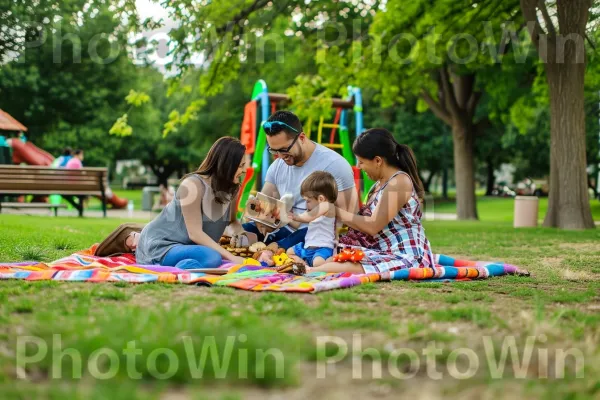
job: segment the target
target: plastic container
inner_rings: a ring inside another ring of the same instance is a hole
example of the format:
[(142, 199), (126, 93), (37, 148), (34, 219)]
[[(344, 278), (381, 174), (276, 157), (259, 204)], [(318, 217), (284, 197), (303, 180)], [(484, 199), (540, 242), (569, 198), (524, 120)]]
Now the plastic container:
[(151, 211), (153, 207), (154, 201), (154, 195), (160, 193), (160, 191), (159, 187), (149, 186), (147, 186), (143, 188), (142, 193), (142, 210), (145, 211)]
[(513, 225), (515, 228), (522, 227), (537, 227), (538, 221), (539, 199), (535, 196), (515, 196), (514, 215), (514, 221)]

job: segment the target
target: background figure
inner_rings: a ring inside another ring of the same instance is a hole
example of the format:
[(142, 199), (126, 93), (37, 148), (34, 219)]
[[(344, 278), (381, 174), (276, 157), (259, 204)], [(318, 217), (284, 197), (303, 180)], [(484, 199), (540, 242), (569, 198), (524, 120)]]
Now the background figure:
[(175, 195), (175, 191), (172, 186), (168, 185), (165, 186), (162, 182), (159, 186), (159, 191), (160, 189), (159, 195), (155, 202), (153, 206), (153, 210), (162, 210), (168, 203), (172, 201)]
[(71, 159), (69, 159), (65, 166), (68, 169), (79, 169), (83, 168), (83, 166), (82, 162), (84, 158), (84, 154), (83, 150), (79, 149), (75, 151)]
[(55, 162), (54, 166), (60, 168), (64, 168), (72, 157), (72, 149), (69, 147), (65, 147), (62, 152), (60, 156), (55, 160)]

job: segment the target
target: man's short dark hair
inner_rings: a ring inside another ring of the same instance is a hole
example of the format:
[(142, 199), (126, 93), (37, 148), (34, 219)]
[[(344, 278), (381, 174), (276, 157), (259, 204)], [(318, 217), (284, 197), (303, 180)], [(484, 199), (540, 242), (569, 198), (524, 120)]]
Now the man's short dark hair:
[(73, 155), (75, 156), (79, 155), (83, 153), (83, 150), (82, 149), (78, 149), (74, 151)]
[(329, 173), (325, 171), (315, 171), (305, 178), (301, 185), (301, 195), (310, 198), (316, 198), (320, 195), (323, 195), (329, 202), (333, 203), (337, 200), (338, 190), (335, 178)]
[(302, 125), (298, 117), (293, 113), (289, 111), (277, 111), (268, 118), (267, 122), (275, 122), (273, 121), (281, 122), (288, 125), (297, 130), (297, 132), (294, 132), (288, 128), (285, 127), (285, 125), (278, 125), (276, 124), (272, 125), (270, 129), (265, 129), (265, 133), (269, 136), (274, 136), (284, 131), (291, 139), (303, 131)]

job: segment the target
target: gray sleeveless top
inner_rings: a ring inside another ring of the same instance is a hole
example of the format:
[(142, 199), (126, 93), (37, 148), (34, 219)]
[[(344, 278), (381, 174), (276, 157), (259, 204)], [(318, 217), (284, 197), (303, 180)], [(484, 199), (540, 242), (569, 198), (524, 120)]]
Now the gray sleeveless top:
[[(162, 211), (159, 215), (142, 230), (136, 250), (136, 260), (139, 265), (151, 265), (160, 264), (168, 251), (175, 245), (196, 245), (189, 237), (182, 212), (180, 201), (190, 195), (180, 187), (177, 191), (174, 198)], [(230, 203), (224, 205), (226, 209), (223, 216), (216, 220), (211, 220), (203, 210), (209, 207), (221, 207), (215, 202), (212, 188), (198, 175), (191, 175), (188, 179), (199, 179), (204, 186), (204, 195), (200, 205), (202, 213), (202, 229), (209, 237), (218, 242), (229, 222)]]

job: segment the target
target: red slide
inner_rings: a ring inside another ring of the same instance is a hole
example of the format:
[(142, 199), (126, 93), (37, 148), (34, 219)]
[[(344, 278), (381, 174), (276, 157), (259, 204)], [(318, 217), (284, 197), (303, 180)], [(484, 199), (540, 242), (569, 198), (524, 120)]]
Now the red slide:
[(55, 158), (52, 155), (34, 145), (30, 142), (23, 143), (20, 139), (9, 139), (8, 141), (13, 151), (13, 163), (18, 164), (25, 163), (31, 165), (46, 166), (50, 166)]
[(111, 198), (107, 199), (107, 203), (112, 205), (113, 210), (114, 209), (121, 209), (126, 208), (128, 203), (128, 199), (123, 198), (119, 198), (119, 197), (113, 194)]
[[(52, 155), (36, 146), (29, 141), (24, 143), (19, 139), (10, 139), (6, 142), (12, 147), (13, 157), (13, 163), (19, 165), (17, 164), (25, 163), (30, 165), (45, 166), (51, 166), (54, 159)], [(106, 199), (108, 204), (112, 205), (112, 209), (121, 209), (126, 208), (129, 199), (120, 198), (113, 194), (111, 197)]]

